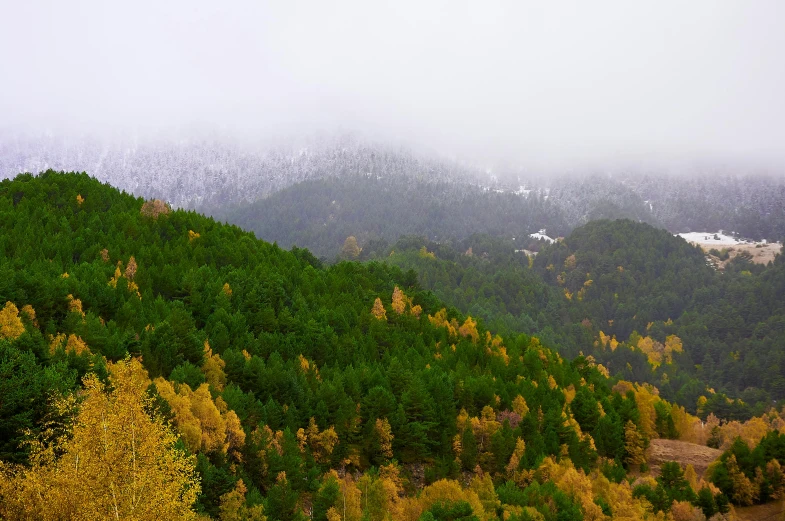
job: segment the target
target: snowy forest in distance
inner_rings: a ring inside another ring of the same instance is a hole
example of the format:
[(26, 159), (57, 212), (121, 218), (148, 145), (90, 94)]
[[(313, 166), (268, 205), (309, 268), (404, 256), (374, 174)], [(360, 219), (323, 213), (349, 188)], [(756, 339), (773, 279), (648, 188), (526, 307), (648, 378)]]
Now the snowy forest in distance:
[[(197, 210), (253, 229), (253, 203), (266, 198), (273, 204), (283, 189), (296, 214), (302, 182), (321, 182), (326, 189), (339, 183), (349, 201), (356, 195), (350, 192), (371, 181), (383, 192), (405, 194), (408, 202), (421, 196), (460, 206), (470, 199), (505, 200), (508, 204), (525, 206), (536, 200), (541, 215), (515, 233), (533, 233), (545, 227), (553, 237), (565, 235), (573, 228), (594, 219), (625, 217), (665, 228), (672, 232), (713, 232), (721, 230), (754, 240), (780, 241), (785, 234), (785, 179), (776, 172), (745, 168), (698, 166), (569, 170), (545, 173), (509, 165), (490, 167), (399, 143), (391, 144), (354, 133), (314, 134), (304, 138), (269, 140), (254, 143), (211, 136), (152, 139), (123, 137), (110, 140), (95, 138), (66, 138), (51, 134), (29, 134), (6, 132), (0, 142), (0, 177), (11, 178), (22, 172), (36, 173), (47, 169), (83, 171), (137, 196), (161, 198), (178, 207)], [(501, 211), (491, 201), (487, 212)], [(402, 228), (399, 235), (418, 231)], [(406, 201), (400, 201), (400, 211), (406, 211)], [(359, 175), (364, 182), (352, 182)]]

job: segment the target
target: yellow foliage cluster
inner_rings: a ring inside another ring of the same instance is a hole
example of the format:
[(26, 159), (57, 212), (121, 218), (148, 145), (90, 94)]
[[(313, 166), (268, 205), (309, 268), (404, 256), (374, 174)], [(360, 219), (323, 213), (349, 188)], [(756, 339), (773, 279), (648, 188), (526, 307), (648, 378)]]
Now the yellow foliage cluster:
[(219, 392), (223, 391), (226, 381), (226, 375), (224, 371), (225, 363), (218, 354), (213, 354), (209, 342), (205, 339), (204, 346), (204, 361), (201, 369), (207, 382), (214, 390)]
[[(654, 438), (658, 436), (655, 428), (656, 418), (655, 404), (662, 401), (657, 388), (649, 384), (639, 384), (621, 380), (613, 387), (613, 391), (619, 392), (621, 395), (625, 395), (628, 391), (633, 391), (636, 402), (640, 415), (639, 427), (644, 436), (648, 438)], [(670, 407), (670, 404), (664, 403)]]
[(302, 451), (307, 443), (315, 459), (319, 463), (328, 463), (335, 447), (339, 442), (337, 434), (333, 426), (330, 427), (320, 432), (317, 425), (314, 417), (311, 418), (307, 429), (298, 429), (296, 435)]
[(72, 294), (67, 295), (68, 304), (68, 308), (69, 312), (75, 313), (79, 313), (83, 317), (85, 317), (85, 314), (83, 310), (82, 301), (79, 299), (74, 298)]
[[(447, 320), (447, 312), (445, 308), (440, 309), (434, 316), (428, 315), (430, 323), (435, 327), (442, 327), (447, 329), (449, 337), (456, 338), (459, 336), (471, 338), (472, 342), (476, 344), (479, 340), (480, 336), (477, 327), (477, 321), (468, 315), (462, 326), (460, 326), (455, 318)], [(496, 340), (490, 339), (486, 336), (486, 342), (490, 342), (490, 347), (501, 347), (501, 339)], [(506, 355), (506, 348), (503, 353)]]
[(435, 327), (445, 327), (448, 331), (448, 336), (452, 338), (457, 336), (457, 332), (460, 326), (455, 318), (448, 321), (446, 308), (443, 308), (432, 316), (428, 314), (428, 318), (431, 324)]
[(409, 314), (417, 318), (419, 318), (423, 308), (419, 305), (414, 305), (411, 297), (406, 296), (404, 292), (397, 286), (395, 286), (392, 296), (392, 308), (399, 316), (405, 312), (407, 305), (409, 308)]
[(66, 353), (70, 353), (72, 352), (78, 355), (85, 353), (90, 353), (89, 347), (87, 345), (81, 338), (73, 334), (67, 335), (60, 333), (54, 336), (50, 335), (49, 337), (50, 343), (49, 341), (50, 354), (54, 354), (58, 349), (63, 348)]
[(509, 365), (509, 361), (510, 359), (505, 346), (504, 347), (502, 337), (498, 335), (492, 336), (490, 332), (486, 330), (486, 336), (485, 340), (486, 344), (486, 350), (487, 354), (501, 358), (504, 361), (505, 365)]
[(203, 383), (194, 391), (186, 384), (177, 384), (176, 388), (171, 382), (159, 377), (154, 382), (160, 396), (167, 401), (175, 417), (175, 424), (189, 450), (193, 452), (201, 451), (207, 453), (217, 452), (225, 454), (230, 454), (239, 460), (240, 452), (245, 442), (245, 433), (235, 412), (227, 409), (225, 403), (220, 397), (213, 402), (207, 383)]
[(377, 297), (374, 302), (373, 308), (372, 308), (371, 312), (374, 317), (379, 320), (387, 320), (386, 311), (382, 303), (381, 299)]
[(116, 288), (118, 282), (121, 277), (125, 277), (128, 281), (127, 284), (128, 290), (136, 294), (141, 300), (141, 296), (138, 285), (132, 280), (137, 272), (137, 264), (134, 257), (131, 255), (128, 265), (124, 271), (122, 270), (123, 262), (119, 259), (113, 277), (109, 280), (108, 285), (114, 288)]
[(310, 361), (301, 354), (298, 357), (301, 371), (306, 375), (312, 375), (318, 381), (322, 380), (321, 379), (317, 365), (313, 362)]
[(195, 471), (195, 458), (186, 456), (175, 448), (176, 435), (169, 430), (160, 418), (151, 418), (146, 409), (151, 399), (146, 393), (149, 380), (139, 360), (128, 359), (114, 364), (108, 363), (110, 387), (106, 388), (95, 374), (85, 377), (83, 399), (77, 413), (74, 400), (62, 400), (56, 404), (58, 412), (74, 417), (72, 432), (56, 435), (52, 444), (35, 441), (31, 444), (30, 467), (0, 464), (0, 518), (10, 520), (35, 519), (44, 521), (66, 519), (133, 519), (141, 521), (168, 519), (196, 520), (196, 515), (191, 509), (201, 489)]
[(603, 331), (599, 331), (599, 339), (600, 347), (604, 349), (606, 347), (610, 347), (611, 351), (615, 351), (619, 343), (614, 334), (612, 337), (605, 335)]
[(389, 459), (393, 457), (392, 442), (394, 438), (390, 424), (387, 418), (381, 419), (377, 418), (375, 424), (375, 432), (380, 448), (380, 453), (384, 458)]
[(484, 406), (479, 417), (470, 417), (465, 409), (461, 409), (456, 420), (458, 434), (453, 438), (453, 448), (456, 454), (456, 458), (460, 457), (461, 451), (461, 437), (466, 428), (470, 427), (477, 443), (478, 457), (479, 466), (483, 467), (492, 460), (493, 456), (491, 452), (491, 438), (495, 432), (501, 428), (501, 423), (497, 420), (495, 410), (490, 406)]
[(644, 441), (635, 424), (630, 420), (628, 420), (624, 427), (625, 449), (627, 454), (625, 457), (625, 462), (632, 466), (643, 464), (646, 462), (645, 447)]
[(650, 365), (654, 368), (658, 367), (663, 363), (668, 364), (672, 364), (672, 357), (673, 353), (679, 353), (683, 352), (683, 347), (681, 339), (675, 335), (668, 335), (664, 345), (650, 337), (641, 337), (637, 343), (637, 348), (647, 356)]
[(24, 305), (20, 311), (22, 316), (23, 316), (37, 327), (38, 325), (36, 317), (36, 313), (34, 309), (30, 304)]
[(224, 283), (222, 290), (223, 294), (227, 296), (227, 297), (231, 297), (233, 293), (233, 291), (231, 287), (228, 283)]
[(15, 304), (9, 301), (8, 301), (0, 312), (0, 338), (11, 339), (16, 339), (24, 333), (24, 325), (19, 315), (19, 311)]
[(392, 308), (398, 315), (404, 313), (407, 304), (407, 300), (402, 290), (397, 286), (395, 286), (392, 296)]
[(773, 431), (785, 432), (785, 420), (777, 410), (772, 410), (762, 416), (752, 418), (744, 422), (735, 421), (731, 421), (720, 424), (718, 420), (712, 414), (707, 421), (707, 427), (711, 419), (712, 426), (717, 425), (721, 450), (726, 450), (738, 436), (751, 448), (756, 447), (760, 441), (768, 432)]
[(191, 230), (188, 231), (188, 236), (189, 242), (192, 242), (200, 237), (200, 234)]
[(242, 479), (237, 481), (234, 489), (224, 494), (220, 498), (220, 515), (219, 519), (222, 521), (266, 521), (266, 517), (263, 512), (263, 505), (258, 505), (251, 507), (246, 506), (246, 497), (247, 489)]
[(76, 199), (78, 205), (80, 206), (83, 204), (84, 200), (84, 198), (80, 195), (82, 194), (77, 194)]
[(458, 332), (462, 337), (470, 337), (473, 343), (477, 343), (479, 339), (479, 334), (477, 330), (477, 322), (470, 316), (468, 316), (465, 321), (464, 324), (459, 327)]

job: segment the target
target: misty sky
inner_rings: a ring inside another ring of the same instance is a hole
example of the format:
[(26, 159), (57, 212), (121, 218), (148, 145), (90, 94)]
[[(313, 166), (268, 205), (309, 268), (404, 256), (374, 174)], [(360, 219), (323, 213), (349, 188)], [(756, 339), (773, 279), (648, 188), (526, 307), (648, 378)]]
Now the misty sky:
[(747, 160), (785, 167), (785, 1), (578, 1), (574, 2), (408, 1), (265, 1), (227, 2), (183, 0), (42, 2), (1, 0), (0, 5), (0, 126), (63, 132), (103, 132), (108, 129), (134, 129), (138, 132), (213, 126), (225, 132), (252, 136), (339, 130), (367, 132), (434, 147), (446, 153), (562, 166), (636, 160)]

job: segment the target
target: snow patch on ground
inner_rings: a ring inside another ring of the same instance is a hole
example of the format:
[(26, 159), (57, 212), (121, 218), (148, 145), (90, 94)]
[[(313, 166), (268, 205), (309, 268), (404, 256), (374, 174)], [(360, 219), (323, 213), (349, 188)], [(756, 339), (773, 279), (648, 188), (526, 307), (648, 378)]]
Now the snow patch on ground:
[(552, 238), (547, 235), (546, 234), (546, 230), (542, 228), (539, 232), (530, 234), (529, 237), (530, 237), (537, 240), (541, 239), (545, 240), (550, 243), (556, 242), (554, 241), (556, 240)]
[(689, 242), (694, 243), (698, 243), (707, 245), (728, 246), (732, 246), (740, 244), (744, 242), (732, 236), (724, 234), (721, 230), (718, 232), (690, 232), (675, 234), (678, 236), (683, 238)]

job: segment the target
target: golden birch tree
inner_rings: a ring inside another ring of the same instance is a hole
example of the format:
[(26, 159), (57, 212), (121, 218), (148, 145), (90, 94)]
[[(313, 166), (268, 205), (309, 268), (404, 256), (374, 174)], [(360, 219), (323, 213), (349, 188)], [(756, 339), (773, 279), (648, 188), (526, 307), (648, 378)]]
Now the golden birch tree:
[[(0, 465), (0, 517), (6, 520), (117, 519), (151, 520), (170, 519), (197, 519), (191, 508), (200, 490), (194, 460), (175, 448), (176, 436), (160, 418), (151, 418), (146, 409), (151, 399), (145, 392), (150, 380), (137, 359), (127, 359), (121, 362), (108, 364), (111, 389), (107, 389), (95, 375), (85, 376), (83, 398), (77, 412), (73, 412), (73, 424), (70, 434), (57, 436), (48, 444), (39, 440), (31, 443), (31, 467)], [(58, 404), (65, 415), (73, 410), (73, 401)]]

